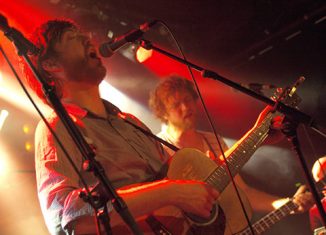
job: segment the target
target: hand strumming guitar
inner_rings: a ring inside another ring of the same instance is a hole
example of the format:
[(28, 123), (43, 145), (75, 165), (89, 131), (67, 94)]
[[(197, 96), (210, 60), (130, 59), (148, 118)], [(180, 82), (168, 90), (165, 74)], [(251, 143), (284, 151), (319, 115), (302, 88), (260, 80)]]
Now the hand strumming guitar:
[(214, 204), (219, 196), (219, 192), (215, 189), (204, 183), (199, 181), (181, 180), (175, 180), (172, 185), (174, 194), (173, 195), (173, 199), (172, 204), (173, 204), (181, 209), (186, 212), (195, 214), (202, 217), (208, 218), (210, 215)]

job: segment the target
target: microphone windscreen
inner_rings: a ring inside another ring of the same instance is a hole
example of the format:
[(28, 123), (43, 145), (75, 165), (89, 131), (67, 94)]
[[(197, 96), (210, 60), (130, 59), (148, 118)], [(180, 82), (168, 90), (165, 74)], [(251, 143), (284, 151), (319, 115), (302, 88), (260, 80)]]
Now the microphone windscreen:
[(99, 48), (99, 52), (102, 57), (111, 57), (113, 54), (114, 53), (109, 46), (109, 43), (105, 43), (101, 44)]

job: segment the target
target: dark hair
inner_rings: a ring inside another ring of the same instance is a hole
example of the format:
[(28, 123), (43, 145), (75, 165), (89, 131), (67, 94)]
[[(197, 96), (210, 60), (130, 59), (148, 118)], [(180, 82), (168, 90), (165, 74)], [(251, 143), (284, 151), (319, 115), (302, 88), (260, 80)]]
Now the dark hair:
[[(62, 93), (60, 81), (56, 79), (43, 68), (42, 63), (46, 60), (52, 58), (56, 58), (57, 54), (54, 48), (56, 43), (61, 41), (63, 33), (71, 29), (75, 30), (80, 28), (72, 21), (65, 19), (50, 20), (43, 24), (35, 30), (30, 39), (40, 50), (39, 54), (30, 56), (31, 61), (37, 70), (47, 83), (54, 86), (57, 94), (59, 98), (62, 98)], [(46, 98), (45, 98), (40, 84), (37, 80), (34, 75), (30, 70), (28, 66), (25, 62), (22, 62), (23, 73), (25, 74), (25, 78), (28, 84), (39, 97), (47, 104)]]
[(193, 83), (185, 78), (181, 77), (177, 75), (172, 75), (162, 80), (155, 89), (155, 90), (150, 93), (149, 105), (152, 110), (156, 116), (164, 122), (166, 123), (167, 121), (164, 117), (166, 113), (165, 101), (167, 100), (169, 96), (171, 96), (180, 91), (184, 91), (188, 92), (196, 101), (198, 99), (198, 95), (196, 91), (195, 90)]

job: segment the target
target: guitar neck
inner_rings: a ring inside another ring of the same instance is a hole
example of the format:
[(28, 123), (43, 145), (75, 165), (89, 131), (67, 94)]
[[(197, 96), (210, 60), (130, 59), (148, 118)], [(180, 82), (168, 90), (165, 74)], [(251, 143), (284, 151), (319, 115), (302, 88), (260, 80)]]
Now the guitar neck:
[[(287, 216), (298, 207), (292, 200), (291, 200), (278, 209), (274, 210), (252, 225), (255, 234), (261, 234), (267, 230), (273, 225), (281, 220), (285, 217)], [(238, 235), (250, 235), (252, 234), (250, 228), (248, 228), (243, 231), (239, 233), (236, 234)]]
[[(268, 134), (270, 123), (275, 114), (269, 113), (259, 125), (250, 131), (247, 135), (238, 145), (227, 157), (227, 165), (230, 170), (232, 177), (236, 175), (250, 158), (256, 150), (266, 138)], [(205, 181), (209, 184), (216, 188), (220, 192), (222, 192), (230, 182), (230, 177), (225, 163), (216, 168), (213, 172)]]

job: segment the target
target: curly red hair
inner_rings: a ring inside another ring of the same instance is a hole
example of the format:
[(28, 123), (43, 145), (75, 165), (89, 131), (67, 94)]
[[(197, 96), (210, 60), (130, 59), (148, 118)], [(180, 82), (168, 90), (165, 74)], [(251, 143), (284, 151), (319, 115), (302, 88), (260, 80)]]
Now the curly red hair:
[(166, 110), (165, 103), (169, 96), (173, 96), (176, 93), (181, 91), (185, 91), (189, 93), (193, 98), (194, 100), (198, 100), (198, 95), (196, 91), (195, 90), (193, 83), (185, 78), (181, 77), (177, 75), (172, 75), (167, 78), (163, 79), (157, 86), (155, 90), (150, 93), (149, 104), (150, 107), (155, 115), (165, 123), (167, 122), (166, 117), (165, 119), (166, 114)]

